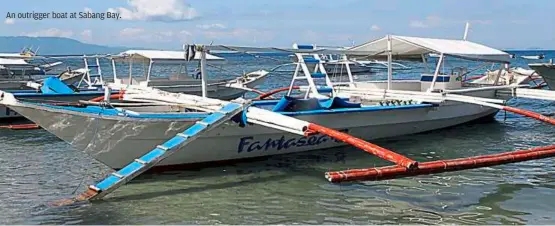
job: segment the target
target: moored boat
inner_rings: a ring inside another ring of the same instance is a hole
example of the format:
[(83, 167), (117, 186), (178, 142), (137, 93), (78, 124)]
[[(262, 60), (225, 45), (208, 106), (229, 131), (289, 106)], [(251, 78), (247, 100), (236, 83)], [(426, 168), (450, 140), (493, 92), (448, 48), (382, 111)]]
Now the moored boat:
[[(114, 83), (124, 85), (137, 85), (147, 87), (152, 87), (171, 92), (185, 93), (197, 95), (201, 95), (201, 87), (200, 70), (196, 70), (195, 74), (191, 75), (187, 66), (193, 61), (200, 61), (200, 54), (193, 52), (191, 58), (187, 60), (184, 52), (176, 51), (146, 50), (128, 50), (113, 56), (104, 57), (112, 62), (112, 79)], [(228, 100), (240, 97), (245, 93), (253, 89), (265, 81), (269, 72), (262, 70), (252, 72), (243, 74), (232, 79), (206, 79), (208, 97)], [(162, 67), (179, 66), (179, 71), (169, 74), (159, 74), (153, 73), (156, 66)], [(124, 63), (129, 65), (128, 75), (118, 77), (116, 63)], [(226, 59), (210, 54), (206, 54), (206, 62), (218, 64), (223, 64)], [(86, 65), (86, 69), (92, 67), (97, 69), (97, 73), (94, 76), (102, 77), (99, 62), (97, 57), (96, 64)], [(142, 65), (146, 70), (140, 71), (135, 68), (137, 65), (140, 69)]]
[(555, 90), (555, 65), (551, 62), (549, 63), (539, 63), (529, 64), (528, 66), (539, 74), (545, 82), (550, 88), (550, 89)]
[[(2, 93), (0, 101), (81, 150), (113, 168), (121, 168), (89, 188), (74, 199), (60, 201), (55, 205), (63, 205), (81, 201), (100, 199), (140, 174), (153, 167), (231, 160), (312, 150), (349, 144), (396, 164), (390, 171), (383, 172), (378, 169), (365, 169), (326, 173), (326, 178), (333, 182), (384, 179), (482, 167), (554, 156), (554, 147), (548, 147), (466, 159), (426, 162), (422, 164), (397, 153), (367, 142), (362, 139), (375, 139), (439, 129), (494, 115), (500, 110), (509, 111), (554, 124), (555, 120), (536, 113), (501, 105), (506, 103), (504, 97), (497, 97), (497, 90), (508, 89), (521, 94), (517, 84), (468, 84), (463, 81), (461, 74), (446, 74), (441, 72), (443, 61), (445, 55), (478, 61), (488, 61), (503, 64), (508, 63), (509, 55), (503, 52), (466, 41), (429, 39), (398, 36), (388, 36), (383, 39), (372, 41), (345, 51), (354, 55), (376, 55), (386, 53), (388, 60), (388, 81), (353, 82), (351, 74), (348, 84), (335, 84), (330, 80), (323, 64), (315, 53), (323, 50), (292, 50), (298, 60), (291, 84), (287, 89), (287, 95), (278, 100), (242, 100), (224, 101), (206, 97), (206, 81), (202, 82), (202, 97), (188, 94), (171, 93), (150, 87), (134, 85), (111, 84), (110, 88), (123, 91), (117, 96), (122, 102), (110, 102), (111, 95), (106, 93), (102, 102), (83, 102), (84, 106), (59, 106), (21, 101), (9, 93)], [(433, 74), (423, 73), (419, 80), (392, 80), (391, 55), (400, 56), (424, 55), (431, 51), (441, 54)], [(554, 93), (540, 91), (527, 94), (542, 99), (555, 100)], [(199, 46), (202, 55), (201, 68), (205, 65), (205, 55), (208, 50), (230, 47), (208, 46)], [(304, 92), (304, 97), (294, 97), (291, 92), (298, 89)], [(295, 86), (297, 80), (305, 80), (309, 86)], [(322, 79), (325, 85), (317, 85), (317, 79)], [(260, 99), (273, 93), (260, 95)]]
[[(392, 80), (390, 75), (388, 81), (349, 82), (348, 86), (338, 86), (327, 79), (325, 83), (331, 88), (330, 94), (342, 100), (356, 100), (354, 104), (339, 104), (340, 107), (323, 107), (320, 102), (331, 101), (324, 96), (321, 87), (317, 85), (317, 78), (326, 78), (327, 74), (321, 62), (316, 60), (317, 55), (296, 53), (299, 61), (292, 84), (297, 80), (308, 80), (309, 86), (304, 88), (306, 97), (325, 99), (314, 102), (312, 99), (302, 100), (291, 100), (290, 106), (304, 105), (312, 107), (289, 110), (279, 101), (255, 101), (249, 106), (266, 108), (283, 115), (320, 124), (334, 129), (348, 131), (349, 134), (370, 140), (433, 130), (456, 125), (484, 117), (490, 117), (496, 113), (498, 109), (458, 101), (444, 100), (438, 92), (462, 92), (468, 96), (482, 98), (496, 98), (496, 89), (480, 89), (496, 85), (485, 85), (479, 86), (462, 82), (459, 74), (439, 75), (439, 65), (433, 74), (423, 74), (419, 80)], [(148, 152), (153, 147), (176, 134), (182, 127), (174, 128), (179, 118), (190, 113), (153, 114), (153, 107), (144, 112), (144, 107), (121, 106), (122, 112), (112, 114), (120, 115), (115, 118), (109, 116), (103, 109), (40, 105), (11, 100), (4, 98), (3, 102), (67, 142), (113, 168), (120, 168), (133, 159)], [(190, 143), (185, 149), (162, 161), (159, 165), (177, 165), (255, 157), (304, 151), (345, 145), (320, 135), (310, 138), (305, 138), (282, 131), (258, 125), (248, 125), (243, 128), (232, 122), (226, 122)], [(400, 43), (418, 43), (413, 46), (404, 46), (400, 44), (393, 54), (400, 56), (406, 53), (406, 49), (410, 49), (410, 56), (417, 54), (427, 54), (432, 51), (444, 55), (504, 63), (509, 63), (509, 55), (500, 51), (466, 41), (450, 40), (434, 40), (396, 36), (392, 39)], [(386, 38), (352, 48), (351, 53), (386, 52), (379, 48), (387, 48)], [(406, 94), (375, 95), (375, 92), (382, 92), (387, 90), (409, 92)], [(146, 98), (157, 104), (166, 103), (158, 99)], [(450, 48), (454, 45), (462, 46), (463, 50)], [(429, 46), (431, 41), (442, 44)], [(152, 123), (164, 119), (162, 124)], [(491, 101), (503, 102), (502, 98)], [(173, 103), (176, 108), (180, 103)], [(475, 54), (468, 50), (476, 50)], [(435, 97), (427, 97), (436, 93)]]

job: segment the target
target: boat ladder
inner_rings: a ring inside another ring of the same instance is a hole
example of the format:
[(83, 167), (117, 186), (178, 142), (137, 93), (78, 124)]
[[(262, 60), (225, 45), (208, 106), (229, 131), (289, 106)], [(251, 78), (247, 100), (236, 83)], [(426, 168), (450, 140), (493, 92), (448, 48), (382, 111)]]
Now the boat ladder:
[[(153, 150), (138, 158), (121, 169), (111, 174), (101, 181), (94, 185), (90, 185), (87, 191), (78, 196), (75, 200), (68, 200), (71, 202), (78, 201), (93, 200), (102, 198), (142, 173), (153, 167), (164, 159), (175, 153), (205, 133), (225, 122), (229, 120), (234, 116), (243, 111), (243, 104), (228, 102), (228, 103), (202, 120), (198, 121), (192, 126), (160, 145), (156, 146)], [(63, 202), (60, 205), (68, 204)]]
[[(290, 88), (287, 94), (288, 96), (292, 93), (292, 88), (297, 80), (306, 80), (308, 83), (308, 88), (305, 95), (305, 98), (309, 97), (309, 94), (312, 93), (315, 97), (322, 96), (319, 92), (330, 93), (334, 94), (333, 84), (326, 71), (323, 62), (318, 54), (294, 53), (297, 59), (297, 63), (296, 67), (291, 83)], [(313, 49), (316, 48), (312, 45), (299, 45), (295, 44), (293, 47), (296, 49)], [(318, 79), (318, 81), (325, 80), (325, 85), (317, 85), (315, 79)]]
[[(90, 86), (94, 84), (99, 82), (101, 85), (103, 82), (102, 71), (100, 65), (98, 56), (97, 58), (96, 56), (93, 62), (93, 64), (89, 64), (89, 60), (87, 56), (84, 56), (83, 59), (86, 71), (86, 78), (85, 80), (85, 76), (80, 80), (78, 87), (84, 81), (88, 85)], [(91, 75), (91, 71), (96, 68), (96, 73)]]

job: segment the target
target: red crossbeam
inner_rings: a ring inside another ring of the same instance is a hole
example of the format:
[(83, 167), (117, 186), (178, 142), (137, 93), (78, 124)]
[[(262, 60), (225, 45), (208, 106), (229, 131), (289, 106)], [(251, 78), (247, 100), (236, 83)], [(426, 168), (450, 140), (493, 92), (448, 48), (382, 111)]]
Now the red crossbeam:
[(409, 169), (418, 167), (418, 162), (415, 161), (404, 156), (379, 146), (365, 141), (361, 139), (352, 136), (348, 134), (312, 123), (308, 124), (308, 131), (321, 133), (338, 140), (345, 142), (372, 154), (401, 166), (402, 168)]

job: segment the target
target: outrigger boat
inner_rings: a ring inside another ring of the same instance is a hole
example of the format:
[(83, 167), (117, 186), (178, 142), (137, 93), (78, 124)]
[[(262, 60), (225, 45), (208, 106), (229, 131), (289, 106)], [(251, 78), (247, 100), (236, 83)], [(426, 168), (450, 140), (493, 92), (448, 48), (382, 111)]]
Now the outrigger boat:
[[(25, 86), (28, 90), (13, 90), (9, 88), (2, 89), (15, 95), (18, 99), (36, 102), (77, 102), (81, 100), (85, 101), (100, 96), (104, 95), (105, 79), (102, 72), (100, 63), (101, 59), (107, 59), (112, 62), (113, 83), (123, 85), (129, 84), (144, 87), (153, 87), (168, 91), (201, 95), (201, 79), (196, 79), (189, 76), (186, 64), (191, 61), (200, 60), (200, 55), (192, 52), (191, 59), (185, 59), (185, 52), (173, 51), (141, 50), (129, 50), (116, 55), (72, 56), (57, 56), (51, 58), (83, 58), (85, 67), (80, 69), (64, 71), (60, 75), (47, 78), (43, 81), (28, 81), (20, 85)], [(254, 88), (265, 80), (269, 72), (262, 70), (257, 70), (229, 80), (224, 79), (216, 80), (207, 80), (206, 83), (208, 96), (226, 100), (237, 98), (250, 91), (256, 91)], [(153, 68), (154, 63), (165, 66), (172, 65), (180, 65), (180, 72), (168, 76), (153, 76), (151, 72)], [(129, 78), (117, 78), (116, 62), (124, 62), (129, 64)], [(0, 118), (19, 118), (23, 116), (0, 104)], [(224, 62), (223, 58), (213, 55), (207, 54), (207, 61), (219, 63)], [(136, 74), (133, 65), (138, 66), (148, 66), (148, 69), (144, 70), (142, 76)], [(119, 90), (111, 90), (110, 93), (117, 93)], [(56, 83), (54, 89), (49, 85)], [(34, 56), (42, 58), (42, 56)]]
[[(555, 120), (538, 114), (501, 105), (510, 97), (497, 98), (497, 90), (510, 90), (523, 98), (521, 85), (476, 84), (464, 82), (459, 74), (441, 74), (441, 68), (444, 57), (449, 56), (470, 60), (496, 62), (506, 69), (510, 59), (507, 53), (468, 41), (394, 36), (389, 36), (345, 50), (315, 49), (306, 47), (294, 49), (235, 47), (231, 49), (248, 52), (292, 52), (299, 58), (290, 86), (280, 90), (287, 90), (287, 95), (278, 100), (239, 100), (227, 101), (208, 98), (204, 84), (202, 96), (171, 93), (148, 87), (133, 85), (110, 84), (111, 88), (124, 90), (118, 97), (124, 102), (110, 102), (111, 95), (104, 95), (104, 101), (99, 103), (85, 102), (83, 106), (56, 106), (19, 101), (8, 93), (2, 93), (1, 102), (18, 112), (73, 146), (112, 168), (119, 169), (74, 199), (57, 203), (62, 204), (101, 198), (138, 175), (155, 166), (168, 166), (240, 159), (313, 150), (349, 144), (397, 164), (387, 171), (371, 170), (329, 172), (325, 175), (332, 182), (389, 178), (474, 168), (555, 155), (555, 147), (489, 156), (482, 156), (476, 160), (451, 160), (427, 163), (419, 163), (404, 156), (365, 141), (439, 129), (494, 115), (500, 110), (510, 111), (555, 124)], [(323, 53), (354, 55), (360, 57), (387, 56), (390, 65), (393, 56), (422, 57), (430, 53), (438, 53), (440, 57), (433, 74), (424, 74), (417, 80), (393, 80), (392, 69), (389, 65), (387, 81), (354, 82), (351, 77), (347, 83), (335, 84), (324, 69), (323, 62), (316, 58)], [(230, 50), (228, 46), (196, 46), (201, 53), (201, 69), (205, 67), (206, 51)], [(548, 91), (538, 93), (527, 93), (527, 97), (555, 100), (555, 96)], [(304, 97), (292, 97), (294, 89), (304, 91)], [(308, 85), (298, 86), (297, 81), (304, 81)], [(259, 96), (261, 99), (274, 93)]]
[[(186, 61), (184, 52), (176, 51), (142, 50), (129, 50), (111, 57), (114, 83), (119, 84), (129, 84), (157, 88), (165, 91), (197, 95), (201, 95), (201, 89), (200, 70), (197, 70), (197, 74), (190, 76), (187, 66), (189, 60), (200, 60), (200, 55), (191, 50), (192, 58)], [(263, 83), (266, 79), (269, 72), (262, 70), (247, 73), (233, 79), (206, 80), (208, 97), (228, 100), (240, 97), (248, 91), (252, 91), (257, 86)], [(152, 74), (154, 64), (159, 64), (164, 66), (173, 65), (177, 65), (181, 68), (178, 73), (167, 76), (157, 76)], [(125, 62), (130, 66), (128, 78), (118, 78), (116, 72), (116, 63)], [(144, 76), (136, 76), (131, 68), (134, 63), (142, 64), (149, 68), (143, 71)], [(221, 64), (226, 59), (210, 54), (206, 54), (206, 61), (212, 63)]]
[(525, 55), (521, 56), (521, 58), (529, 60), (537, 60), (544, 59), (545, 57), (545, 55), (544, 54), (541, 54), (537, 55)]
[(62, 62), (57, 62), (40, 65), (29, 64), (25, 59), (19, 58), (8, 58), (0, 56), (0, 89), (4, 90), (7, 89), (31, 89), (24, 85), (29, 81), (36, 81), (36, 75), (46, 75), (46, 73), (52, 69), (52, 67), (59, 65)]

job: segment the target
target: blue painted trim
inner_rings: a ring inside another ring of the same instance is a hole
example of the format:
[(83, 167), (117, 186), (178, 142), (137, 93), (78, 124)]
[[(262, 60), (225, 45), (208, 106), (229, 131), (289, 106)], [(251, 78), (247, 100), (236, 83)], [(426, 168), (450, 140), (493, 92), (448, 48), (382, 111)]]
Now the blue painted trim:
[(320, 92), (326, 92), (330, 93), (334, 90), (330, 87), (326, 87), (328, 86), (324, 87), (317, 87), (317, 91)]
[(229, 103), (227, 104), (220, 109), (219, 111), (224, 112), (231, 112), (235, 110), (240, 107), (241, 107), (241, 105), (236, 103)]
[(308, 111), (294, 112), (276, 112), (278, 113), (289, 116), (310, 115), (333, 114), (341, 113), (358, 112), (384, 111), (393, 110), (402, 110), (422, 108), (428, 108), (434, 106), (431, 104), (415, 104), (413, 105), (390, 106), (375, 106), (356, 108), (348, 108), (330, 109), (332, 110), (326, 109), (312, 110)]
[(133, 161), (133, 162), (129, 164), (123, 168), (116, 172), (119, 174), (125, 177), (128, 176), (134, 172), (135, 172), (145, 166), (137, 162)]
[(169, 149), (175, 148), (179, 145), (187, 140), (186, 138), (180, 136), (176, 136), (167, 141), (163, 144), (161, 145), (167, 147)]
[(103, 180), (99, 183), (98, 182), (95, 186), (101, 190), (105, 190), (107, 189), (121, 179), (118, 178), (118, 177), (111, 175), (110, 176)]
[[(67, 106), (57, 106), (40, 103), (24, 102), (27, 104), (36, 105), (49, 108), (56, 109), (85, 113), (101, 115), (112, 116), (122, 116), (122, 112), (115, 109), (111, 109), (103, 108), (96, 106), (88, 106), (83, 108), (79, 107)], [(131, 118), (148, 118), (171, 119), (201, 119), (205, 118), (210, 115), (207, 113), (171, 113), (159, 114), (153, 113), (145, 114), (142, 113), (138, 114), (128, 114), (124, 116)]]
[(71, 89), (68, 85), (63, 82), (57, 77), (49, 77), (44, 80), (42, 85), (40, 88), (41, 92), (44, 94), (50, 93), (55, 94), (71, 94), (75, 93), (73, 89)]
[(205, 125), (196, 123), (183, 132), (183, 134), (190, 137), (191, 136), (195, 135), (203, 130), (208, 127)]
[(305, 45), (297, 44), (297, 49), (314, 49), (314, 46), (312, 45)]
[(311, 74), (311, 77), (314, 78), (325, 78), (326, 74), (319, 72), (315, 72)]
[[(251, 106), (259, 106), (274, 105), (278, 103), (281, 99), (277, 100), (257, 100), (252, 102)], [(325, 102), (329, 100), (327, 99), (321, 99), (318, 101), (323, 102)], [(340, 98), (343, 100), (347, 101), (350, 99), (348, 98)], [(323, 86), (322, 89), (323, 87), (325, 91), (325, 89)]]
[[(276, 112), (281, 114), (290, 116), (301, 115), (308, 115), (327, 114), (331, 114), (347, 112), (358, 112), (375, 111), (398, 110), (409, 109), (422, 108), (433, 107), (433, 104), (415, 104), (411, 105), (391, 106), (370, 106), (358, 108), (348, 108), (330, 109), (332, 110), (327, 109), (323, 109), (307, 111), (297, 112), (281, 112), (283, 111)], [(281, 99), (279, 100), (266, 100), (254, 101), (251, 106), (261, 106), (274, 105), (278, 103)], [(328, 101), (327, 99), (318, 100), (322, 103)], [(340, 98), (343, 100), (348, 100), (348, 98)]]
[(225, 114), (218, 112), (214, 112), (202, 120), (204, 122), (208, 124), (212, 124), (216, 122), (221, 119), (221, 118), (225, 116)]
[[(449, 82), (450, 80), (450, 76), (438, 76), (436, 82)], [(428, 82), (432, 82), (433, 80), (433, 76), (422, 76), (420, 81)]]
[[(395, 110), (401, 110), (421, 108), (428, 108), (435, 105), (430, 104), (415, 104), (411, 105), (391, 106), (372, 106), (357, 108), (352, 108), (324, 109), (295, 112), (276, 112), (288, 116), (305, 115), (334, 114), (338, 113), (357, 112), (382, 111)], [(113, 116), (123, 113), (115, 109), (107, 109), (95, 106), (88, 106), (84, 108), (65, 106), (55, 106), (46, 104), (25, 102), (26, 103), (50, 108), (93, 114)], [(133, 118), (145, 118), (168, 119), (193, 119), (197, 118), (200, 119), (208, 117), (211, 114), (203, 113), (177, 113), (175, 114), (132, 114), (126, 115), (126, 117)], [(197, 123), (187, 129), (183, 134), (191, 136), (206, 128), (206, 126)], [(266, 100), (264, 101), (255, 101), (252, 106), (270, 105), (275, 104), (280, 100)], [(320, 100), (322, 103), (328, 100)], [(346, 97), (341, 99), (347, 99)]]
[(253, 106), (260, 106), (273, 105), (277, 104), (280, 100), (255, 100), (257, 101), (252, 101), (254, 102), (250, 105)]
[[(69, 93), (35, 93), (37, 92), (32, 93), (22, 92), (16, 92), (12, 94), (17, 98), (18, 97), (28, 98), (33, 97), (47, 97), (68, 96), (102, 96), (104, 95), (104, 91), (83, 91), (85, 92)], [(112, 92), (112, 94), (116, 94), (118, 92)]]
[[(154, 160), (154, 159), (163, 155), (166, 151), (156, 148), (144, 155), (140, 158), (139, 159), (147, 163), (149, 163)], [(138, 165), (142, 167), (143, 165), (139, 163), (134, 161), (134, 162), (128, 165), (129, 166), (133, 164)], [(126, 167), (122, 169), (122, 170), (128, 167), (126, 165)], [(122, 175), (124, 174), (119, 173)]]
[(321, 61), (317, 59), (312, 57), (306, 57), (308, 58), (303, 58), (304, 62), (307, 63), (318, 63)]

